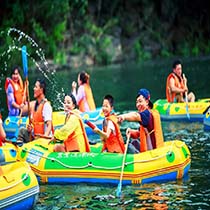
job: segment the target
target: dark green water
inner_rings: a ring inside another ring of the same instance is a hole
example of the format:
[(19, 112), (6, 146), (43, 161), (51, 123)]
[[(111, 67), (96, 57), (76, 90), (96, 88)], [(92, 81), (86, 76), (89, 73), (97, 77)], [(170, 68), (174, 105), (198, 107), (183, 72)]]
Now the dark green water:
[[(155, 184), (124, 186), (122, 189), (124, 197), (120, 200), (115, 198), (117, 186), (109, 186), (81, 184), (69, 185), (41, 185), (40, 190), (39, 199), (34, 209), (50, 209), (54, 210), (61, 209), (187, 209), (210, 209), (210, 143), (210, 133), (204, 132), (202, 123), (162, 122), (165, 141), (177, 139), (183, 140), (188, 146), (191, 152), (192, 160), (191, 168), (189, 172), (189, 176), (185, 179), (171, 182)], [(171, 70), (171, 66), (172, 60), (161, 60), (157, 61), (152, 61), (139, 64), (130, 63), (100, 68), (87, 69), (91, 76), (91, 85), (97, 106), (101, 106), (102, 99), (105, 94), (112, 94), (115, 99), (115, 110), (120, 113), (126, 111), (135, 110), (135, 97), (138, 89), (143, 87), (149, 89), (151, 93), (151, 98), (153, 102), (159, 98), (165, 98), (165, 81), (168, 74)], [(195, 92), (197, 98), (201, 98), (210, 97), (210, 84), (209, 86), (210, 65), (209, 58), (185, 59), (183, 65), (183, 70), (187, 76), (189, 89)], [(77, 75), (79, 70), (75, 71), (66, 69), (55, 73), (45, 72), (48, 77), (48, 86), (47, 97), (51, 100), (54, 110), (58, 110), (61, 105), (63, 98), (61, 93), (70, 91), (72, 81), (77, 79)], [(32, 98), (33, 84), (36, 77), (44, 76), (38, 71), (29, 73), (31, 98)], [(1, 89), (1, 105), (3, 109), (3, 115), (5, 116), (7, 112), (5, 104), (5, 94)], [(135, 123), (126, 124), (122, 125), (122, 132), (124, 133), (127, 126), (136, 127)]]

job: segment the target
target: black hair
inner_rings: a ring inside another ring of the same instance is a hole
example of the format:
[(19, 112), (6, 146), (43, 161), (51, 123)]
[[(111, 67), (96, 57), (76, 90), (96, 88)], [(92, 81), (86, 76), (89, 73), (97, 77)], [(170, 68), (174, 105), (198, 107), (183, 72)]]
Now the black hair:
[(175, 68), (176, 68), (177, 65), (182, 64), (181, 60), (179, 59), (177, 60), (175, 60), (172, 65), (173, 70)]
[(15, 70), (18, 70), (19, 75), (20, 73), (20, 67), (18, 66), (14, 66), (11, 71), (11, 77), (13, 73), (14, 75)]
[(114, 105), (114, 99), (112, 95), (108, 94), (106, 95), (105, 95), (103, 99), (106, 100), (104, 99), (108, 100), (112, 108)]
[(46, 83), (44, 79), (37, 79), (36, 81), (40, 83), (40, 88), (44, 89), (43, 90), (43, 94), (45, 95), (46, 89)]
[(70, 96), (74, 105), (75, 105), (75, 108), (78, 108), (77, 102), (75, 96), (71, 93), (69, 94), (64, 95), (66, 96)]
[(89, 75), (84, 71), (82, 71), (81, 73), (80, 71), (79, 78), (81, 80), (82, 84), (87, 83), (89, 83)]

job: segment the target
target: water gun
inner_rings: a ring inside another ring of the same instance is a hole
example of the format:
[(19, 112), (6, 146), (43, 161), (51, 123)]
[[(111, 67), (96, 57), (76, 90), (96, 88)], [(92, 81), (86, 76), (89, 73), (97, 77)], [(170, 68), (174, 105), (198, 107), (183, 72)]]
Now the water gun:
[(87, 120), (84, 120), (85, 124), (87, 124), (91, 129), (95, 129), (96, 127), (96, 125), (91, 122)]

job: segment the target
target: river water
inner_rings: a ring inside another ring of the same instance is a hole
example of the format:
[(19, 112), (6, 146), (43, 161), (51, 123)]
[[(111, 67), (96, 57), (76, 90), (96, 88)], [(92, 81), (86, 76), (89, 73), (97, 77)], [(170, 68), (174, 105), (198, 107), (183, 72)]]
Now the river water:
[[(50, 209), (54, 210), (61, 209), (187, 209), (210, 209), (210, 142), (210, 133), (204, 132), (202, 123), (162, 122), (162, 125), (165, 141), (179, 139), (185, 142), (190, 149), (192, 160), (191, 166), (188, 177), (184, 179), (165, 183), (156, 183), (141, 185), (123, 186), (122, 190), (123, 194), (123, 198), (118, 200), (115, 196), (117, 186), (109, 185), (78, 184), (66, 185), (40, 185), (40, 192), (38, 201), (34, 209), (37, 210)], [(160, 98), (165, 98), (165, 84), (166, 78), (171, 70), (172, 60), (160, 60), (156, 61), (150, 61), (139, 64), (133, 63), (129, 63), (105, 67), (91, 68), (87, 69), (91, 76), (90, 81), (97, 106), (101, 106), (103, 96), (107, 94), (112, 94), (115, 99), (115, 112), (120, 113), (127, 112), (131, 110), (135, 110), (135, 99), (138, 89), (143, 87), (149, 89), (151, 93), (151, 100), (154, 101)], [(209, 74), (210, 76), (210, 57), (205, 58), (187, 59), (183, 60), (183, 69), (188, 79), (188, 86), (195, 94), (197, 98), (205, 98), (210, 97)], [(52, 74), (48, 72), (49, 77), (48, 84), (47, 97), (51, 100), (54, 110), (60, 110), (62, 98), (62, 93), (68, 93), (71, 89), (71, 84), (73, 80), (77, 80), (77, 75), (80, 70), (64, 69)], [(29, 73), (30, 85), (30, 92), (32, 98), (33, 84), (36, 77), (43, 77), (43, 74), (38, 71)], [(123, 135), (127, 126), (133, 127), (137, 127), (137, 123), (126, 123), (121, 127)], [(4, 114), (7, 108), (3, 107)], [(2, 92), (0, 96), (4, 97)]]

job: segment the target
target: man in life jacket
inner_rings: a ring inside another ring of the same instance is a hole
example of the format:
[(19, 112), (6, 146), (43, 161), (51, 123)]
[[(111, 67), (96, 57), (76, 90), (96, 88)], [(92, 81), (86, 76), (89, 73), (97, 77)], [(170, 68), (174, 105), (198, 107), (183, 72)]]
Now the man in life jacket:
[(126, 121), (139, 122), (140, 124), (140, 129), (138, 130), (134, 130), (130, 128), (127, 128), (126, 133), (126, 135), (130, 135), (130, 137), (134, 139), (139, 139), (140, 137), (140, 141), (137, 141), (140, 148), (136, 148), (141, 152), (145, 152), (145, 151), (154, 149), (163, 146), (163, 137), (160, 118), (158, 111), (154, 110), (152, 110), (153, 106), (152, 102), (150, 100), (150, 94), (148, 90), (146, 89), (140, 89), (136, 98), (136, 107), (138, 111), (139, 112), (131, 112), (124, 114), (118, 116), (118, 120), (120, 123), (126, 120)]
[(99, 134), (103, 143), (102, 153), (103, 152), (107, 151), (105, 152), (120, 153), (124, 153), (125, 148), (123, 138), (121, 134), (119, 126), (117, 122), (117, 117), (113, 112), (113, 108), (114, 98), (110, 95), (106, 95), (103, 100), (102, 108), (105, 118), (103, 122), (103, 130), (101, 130), (97, 127), (95, 125), (95, 128), (93, 130), (94, 132)]
[(96, 109), (95, 102), (93, 97), (92, 90), (90, 86), (90, 81), (89, 83), (90, 78), (89, 74), (83, 71), (79, 73), (78, 78), (78, 83), (79, 87), (77, 91), (76, 90), (77, 84), (74, 80), (72, 83), (72, 93), (75, 97), (77, 101), (78, 107), (79, 105), (79, 110), (82, 112), (86, 112), (93, 111)]
[(23, 110), (25, 100), (24, 99), (24, 86), (20, 75), (20, 71), (19, 67), (14, 67), (12, 70), (11, 74), (11, 78), (6, 78), (5, 85), (5, 89), (7, 96), (7, 104), (9, 113), (7, 114), (10, 116), (17, 116), (20, 114), (21, 110), (22, 108)]
[[(166, 83), (166, 95), (167, 101), (172, 103), (175, 102), (184, 102), (185, 93), (187, 93), (188, 92), (187, 81), (185, 77), (183, 77), (182, 72), (182, 65), (180, 60), (175, 60), (172, 66), (173, 70), (173, 72), (168, 75)], [(189, 102), (194, 102), (195, 100), (195, 96), (193, 92), (189, 92), (191, 93), (186, 94)]]
[(34, 91), (34, 97), (36, 100), (30, 102), (29, 115), (30, 115), (29, 119), (29, 123), (26, 128), (22, 127), (19, 131), (19, 135), (18, 136), (17, 141), (27, 142), (31, 140), (30, 137), (31, 132), (33, 135), (33, 137), (38, 136), (44, 136), (48, 137), (52, 135), (53, 128), (52, 123), (52, 108), (48, 100), (45, 98), (46, 84), (44, 80), (39, 79), (35, 82)]

